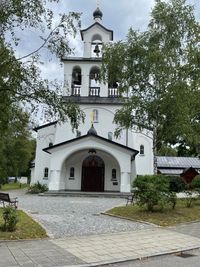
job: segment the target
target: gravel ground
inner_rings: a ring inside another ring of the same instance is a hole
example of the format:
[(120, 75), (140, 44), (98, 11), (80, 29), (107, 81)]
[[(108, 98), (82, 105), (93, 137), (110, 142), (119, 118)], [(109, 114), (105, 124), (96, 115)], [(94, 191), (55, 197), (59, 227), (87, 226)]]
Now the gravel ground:
[(18, 196), (19, 202), (19, 207), (30, 213), (33, 218), (42, 224), (50, 236), (57, 238), (69, 236), (75, 236), (95, 234), (118, 232), (142, 229), (152, 227), (151, 225), (134, 222), (102, 215), (100, 213), (116, 206), (123, 205), (126, 203), (125, 199), (120, 198), (80, 197), (43, 197), (35, 195), (25, 194), (25, 191), (21, 190), (10, 191), (10, 196)]

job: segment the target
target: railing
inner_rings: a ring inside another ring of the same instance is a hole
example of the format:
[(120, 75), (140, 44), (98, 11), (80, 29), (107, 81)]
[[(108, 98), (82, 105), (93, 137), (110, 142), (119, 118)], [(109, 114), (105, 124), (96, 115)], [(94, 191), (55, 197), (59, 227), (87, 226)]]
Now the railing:
[(89, 87), (89, 96), (96, 96), (94, 97), (98, 96), (99, 98), (100, 94), (100, 87)]
[(76, 87), (72, 87), (72, 90), (71, 95), (74, 96), (80, 96), (81, 88), (80, 86), (74, 86)]
[(108, 97), (119, 97), (120, 96), (119, 89), (117, 88), (109, 88), (108, 91)]

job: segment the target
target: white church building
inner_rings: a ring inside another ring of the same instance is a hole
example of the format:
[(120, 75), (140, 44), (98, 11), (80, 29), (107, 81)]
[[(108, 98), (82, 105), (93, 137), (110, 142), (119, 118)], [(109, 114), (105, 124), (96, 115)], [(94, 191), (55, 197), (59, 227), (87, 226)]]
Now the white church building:
[(73, 132), (69, 122), (61, 123), (57, 121), (37, 127), (35, 130), (37, 133), (37, 141), (35, 165), (32, 169), (31, 176), (31, 184), (38, 182), (47, 184), (50, 191), (60, 191), (64, 190), (69, 191), (104, 192), (130, 192), (132, 182), (137, 175), (149, 174), (153, 174), (153, 151), (152, 132), (145, 130), (141, 131), (133, 130), (124, 130), (118, 139), (115, 138), (114, 133), (116, 126), (113, 122), (115, 112), (122, 107), (123, 102), (119, 95), (117, 84), (113, 85), (106, 84), (99, 82), (99, 76), (101, 64), (101, 53), (102, 43), (113, 42), (113, 31), (103, 26), (101, 22), (103, 14), (98, 7), (93, 13), (94, 21), (92, 25), (87, 28), (80, 31), (82, 40), (84, 45), (83, 57), (70, 57), (62, 58), (64, 69), (64, 83), (69, 86), (63, 88), (63, 97), (64, 101), (72, 101), (78, 104), (85, 114), (85, 122), (80, 124), (77, 132)]

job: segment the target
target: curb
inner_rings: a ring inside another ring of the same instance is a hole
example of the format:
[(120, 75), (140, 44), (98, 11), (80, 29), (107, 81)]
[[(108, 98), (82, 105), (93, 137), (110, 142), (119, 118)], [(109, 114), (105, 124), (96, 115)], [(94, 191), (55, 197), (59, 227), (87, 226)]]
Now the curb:
[(149, 222), (148, 222), (135, 219), (127, 218), (122, 216), (116, 215), (111, 214), (106, 212), (102, 212), (99, 214), (106, 215), (112, 217), (126, 220), (134, 222), (136, 222), (149, 225), (152, 226), (160, 228), (166, 228)]
[(152, 258), (159, 256), (162, 256), (171, 255), (183, 252), (187, 252), (199, 249), (200, 247), (200, 245), (196, 247), (191, 247), (187, 249), (183, 249), (181, 250), (175, 249), (167, 252), (159, 253), (155, 253), (151, 255), (147, 255), (142, 257), (125, 257), (121, 259), (117, 260), (103, 261), (100, 262), (77, 265), (63, 266), (61, 267), (94, 267), (103, 266), (111, 264), (127, 262), (134, 261), (142, 261), (147, 259)]

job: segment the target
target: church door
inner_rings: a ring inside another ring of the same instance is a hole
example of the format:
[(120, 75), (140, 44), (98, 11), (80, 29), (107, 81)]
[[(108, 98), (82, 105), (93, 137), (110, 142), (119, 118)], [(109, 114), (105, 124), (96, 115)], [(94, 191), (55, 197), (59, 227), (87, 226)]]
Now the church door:
[(82, 178), (81, 189), (82, 191), (99, 192), (103, 192), (104, 190), (104, 170), (105, 168), (103, 160), (99, 157), (95, 155), (96, 156), (91, 155), (93, 156), (89, 156), (83, 161), (82, 168)]

